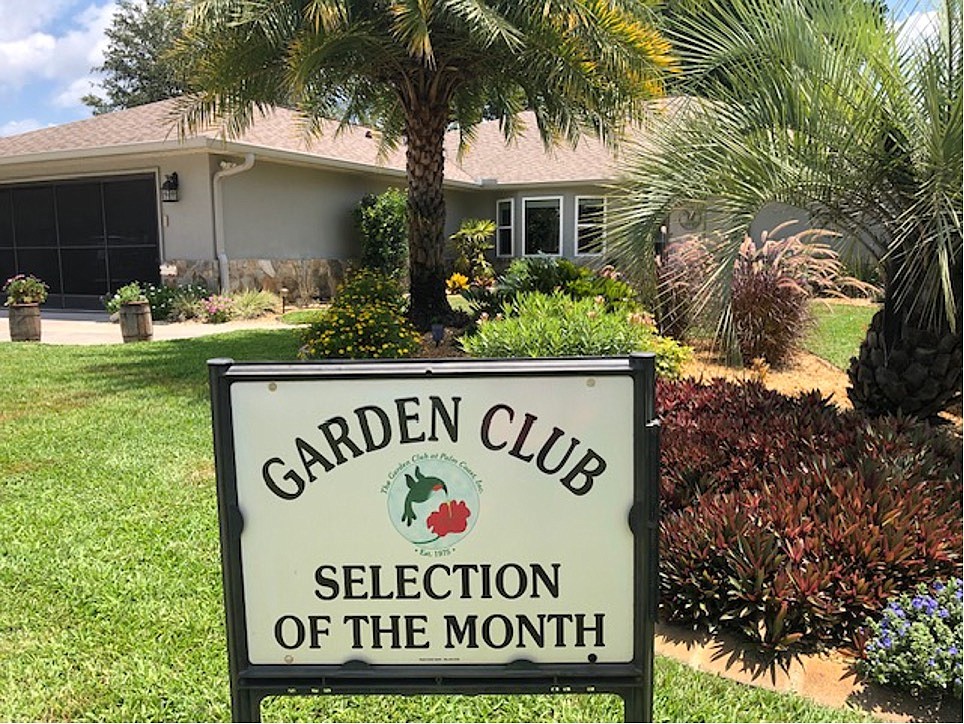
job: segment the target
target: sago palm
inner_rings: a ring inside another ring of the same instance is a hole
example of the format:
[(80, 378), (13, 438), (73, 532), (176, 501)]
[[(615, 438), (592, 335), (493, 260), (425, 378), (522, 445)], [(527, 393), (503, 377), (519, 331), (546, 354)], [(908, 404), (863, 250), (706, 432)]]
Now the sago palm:
[(500, 118), (507, 138), (519, 133), (518, 113), (533, 110), (541, 137), (548, 143), (564, 140), (574, 143), (582, 132), (591, 130), (611, 142), (645, 99), (658, 92), (660, 76), (670, 64), (668, 45), (647, 21), (649, 1), (637, 0), (192, 0), (183, 51), (193, 86), (203, 89), (188, 102), (184, 118), (187, 129), (219, 120), (228, 134), (236, 134), (249, 125), (255, 113), (274, 104), (298, 107), (309, 121), (326, 117), (375, 125), (389, 145), (402, 138), (406, 144), (410, 242), (411, 316), (421, 325), (447, 316), (450, 311), (444, 295), (444, 136), (453, 123), (459, 128), (463, 144), (471, 142), (473, 129), (485, 116)]
[(686, 100), (628, 161), (613, 208), (617, 250), (626, 260), (639, 259), (671, 211), (695, 205), (710, 209), (720, 237), (731, 240), (703, 293), (724, 299), (720, 331), (727, 336), (726, 289), (738, 247), (759, 209), (774, 201), (806, 210), (816, 225), (842, 231), (854, 249), (877, 262), (885, 285), (884, 301), (850, 370), (853, 405), (874, 414), (897, 411), (929, 417), (961, 395), (962, 92), (960, 0), (943, 0), (935, 11), (911, 17), (933, 21), (925, 31), (911, 36), (908, 26), (882, 16), (880, 4), (861, 0), (732, 0), (706, 3), (706, 12), (690, 15), (670, 36), (681, 56)]

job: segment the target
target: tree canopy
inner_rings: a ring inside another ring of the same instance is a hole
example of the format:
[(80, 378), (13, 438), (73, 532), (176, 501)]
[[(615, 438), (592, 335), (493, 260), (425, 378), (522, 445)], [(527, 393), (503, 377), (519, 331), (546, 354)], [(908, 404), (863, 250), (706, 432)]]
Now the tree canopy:
[(186, 89), (186, 83), (177, 63), (170, 54), (182, 31), (184, 12), (182, 4), (176, 0), (119, 0), (111, 25), (106, 31), (108, 43), (103, 64), (93, 70), (104, 74), (101, 84), (105, 96), (88, 94), (81, 100), (97, 114), (133, 107), (181, 95)]
[(523, 131), (518, 114), (531, 109), (538, 131), (547, 143), (575, 142), (586, 131), (615, 143), (626, 121), (642, 111), (642, 102), (660, 92), (662, 76), (671, 65), (667, 43), (652, 27), (649, 1), (639, 0), (195, 0), (189, 3), (188, 33), (180, 49), (197, 91), (185, 105), (184, 128), (219, 122), (227, 135), (236, 135), (273, 104), (295, 104), (313, 130), (313, 121), (328, 117), (375, 125), (387, 145), (404, 139), (407, 158), (411, 295), (411, 315), (422, 325), (450, 313), (444, 294), (444, 201), (442, 191), (445, 131), (455, 123), (466, 145), (484, 114), (500, 119), (507, 139)]

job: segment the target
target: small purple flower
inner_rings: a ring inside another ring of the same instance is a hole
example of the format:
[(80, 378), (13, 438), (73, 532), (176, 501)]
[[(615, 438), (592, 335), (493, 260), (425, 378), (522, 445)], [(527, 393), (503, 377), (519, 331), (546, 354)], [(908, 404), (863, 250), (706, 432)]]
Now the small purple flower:
[(952, 645), (948, 650), (948, 654), (952, 656), (957, 656), (959, 651), (957, 646)]
[(886, 633), (880, 638), (880, 645), (885, 649), (890, 649), (893, 643), (891, 636)]
[(948, 618), (950, 614), (949, 613), (947, 609), (942, 607), (937, 612), (938, 617), (942, 619), (944, 619)]

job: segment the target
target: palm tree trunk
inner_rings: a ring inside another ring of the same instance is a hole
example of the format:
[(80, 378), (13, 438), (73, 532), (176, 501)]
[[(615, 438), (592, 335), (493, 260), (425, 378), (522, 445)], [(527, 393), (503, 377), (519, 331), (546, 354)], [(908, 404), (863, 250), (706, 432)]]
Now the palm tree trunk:
[(448, 106), (427, 104), (408, 109), (406, 167), (408, 186), (408, 199), (411, 302), (409, 316), (418, 329), (426, 329), (433, 323), (447, 321), (452, 312), (445, 295), (444, 239), (445, 209), (443, 190), (444, 166), (444, 140), (448, 117)]
[(961, 334), (952, 332), (949, 323), (936, 331), (918, 323), (895, 303), (891, 289), (886, 295), (884, 306), (874, 316), (857, 357), (852, 358), (848, 373), (850, 384), (848, 395), (855, 408), (872, 416), (901, 413), (926, 418), (934, 416), (961, 398), (962, 366)]

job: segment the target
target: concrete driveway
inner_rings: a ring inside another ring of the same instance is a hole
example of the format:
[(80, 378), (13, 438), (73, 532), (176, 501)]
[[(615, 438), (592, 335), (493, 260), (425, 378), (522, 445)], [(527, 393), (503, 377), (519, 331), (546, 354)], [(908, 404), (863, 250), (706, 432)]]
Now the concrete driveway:
[[(123, 344), (119, 323), (111, 323), (106, 312), (50, 310), (44, 309), (42, 313), (41, 343), (63, 345)], [(292, 329), (271, 316), (256, 320), (241, 320), (218, 324), (206, 324), (198, 322), (171, 323), (167, 322), (155, 322), (153, 326), (153, 340), (187, 339), (241, 329)], [(7, 309), (0, 307), (0, 342), (6, 342), (10, 340)]]

